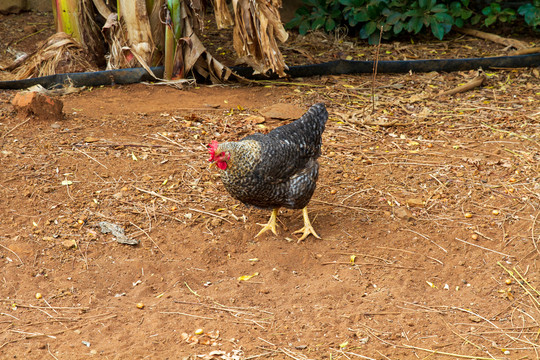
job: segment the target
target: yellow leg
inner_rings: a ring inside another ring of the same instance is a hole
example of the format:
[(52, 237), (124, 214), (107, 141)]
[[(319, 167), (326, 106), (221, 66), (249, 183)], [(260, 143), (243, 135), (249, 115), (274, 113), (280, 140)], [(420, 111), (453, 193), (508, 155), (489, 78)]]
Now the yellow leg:
[(276, 228), (277, 224), (276, 223), (278, 208), (274, 208), (272, 212), (271, 216), (267, 224), (257, 224), (264, 227), (260, 230), (260, 231), (255, 237), (255, 238), (267, 231), (270, 230), (276, 235), (277, 235)]
[(302, 211), (303, 212), (304, 226), (303, 228), (294, 232), (295, 233), (303, 233), (303, 235), (298, 239), (298, 243), (306, 238), (311, 234), (316, 237), (320, 239), (320, 236), (316, 233), (311, 224), (308, 216), (307, 207), (304, 207)]

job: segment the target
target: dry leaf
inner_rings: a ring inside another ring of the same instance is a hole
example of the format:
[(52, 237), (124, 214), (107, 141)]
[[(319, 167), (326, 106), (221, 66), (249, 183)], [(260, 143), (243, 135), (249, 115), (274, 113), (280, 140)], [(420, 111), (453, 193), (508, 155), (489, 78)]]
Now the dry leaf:
[(229, 27), (233, 25), (234, 23), (232, 16), (229, 10), (227, 5), (226, 0), (213, 0), (214, 6), (214, 12), (218, 29), (224, 29)]
[(237, 278), (238, 281), (246, 281), (254, 277), (259, 275), (259, 273), (257, 272), (251, 275), (244, 275)]
[(288, 39), (288, 34), (282, 25), (278, 8), (281, 7), (281, 0), (232, 0), (235, 18), (235, 24), (233, 32), (233, 45), (241, 61), (246, 63), (254, 69), (256, 73), (265, 73), (270, 70), (282, 77), (286, 76), (285, 71), (287, 68), (282, 55), (278, 47), (276, 39), (283, 43)]

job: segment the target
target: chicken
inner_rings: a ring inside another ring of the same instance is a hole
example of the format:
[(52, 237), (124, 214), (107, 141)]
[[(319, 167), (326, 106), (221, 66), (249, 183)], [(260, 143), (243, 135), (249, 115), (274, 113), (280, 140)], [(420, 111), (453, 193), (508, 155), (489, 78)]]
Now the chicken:
[(256, 237), (269, 230), (276, 234), (276, 220), (279, 207), (303, 210), (304, 227), (294, 233), (303, 233), (298, 241), (303, 240), (310, 235), (320, 238), (313, 228), (308, 217), (307, 206), (315, 190), (319, 171), (317, 159), (321, 153), (321, 138), (328, 116), (326, 108), (322, 102), (314, 105), (299, 119), (291, 123), (276, 128), (265, 135), (258, 133), (246, 137), (236, 142), (226, 142), (219, 144), (215, 140), (209, 145), (210, 161), (220, 169), (222, 182), (231, 196), (245, 204), (265, 209), (273, 209), (269, 222), (265, 224), (259, 224), (263, 227)]

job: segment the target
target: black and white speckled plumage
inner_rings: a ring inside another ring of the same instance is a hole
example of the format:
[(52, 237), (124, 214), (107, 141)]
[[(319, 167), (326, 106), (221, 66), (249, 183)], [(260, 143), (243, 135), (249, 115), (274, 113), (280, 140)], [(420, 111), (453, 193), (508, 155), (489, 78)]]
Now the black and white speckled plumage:
[(246, 204), (262, 208), (272, 208), (285, 207), (295, 209), (304, 208), (310, 200), (315, 190), (319, 167), (317, 160), (321, 152), (321, 136), (324, 130), (328, 115), (324, 103), (314, 104), (300, 119), (288, 124), (277, 128), (265, 135), (257, 133), (246, 137), (237, 142), (228, 142), (220, 144), (215, 153), (228, 152), (230, 155), (226, 170), (222, 171), (222, 180), (229, 193), (235, 198)]

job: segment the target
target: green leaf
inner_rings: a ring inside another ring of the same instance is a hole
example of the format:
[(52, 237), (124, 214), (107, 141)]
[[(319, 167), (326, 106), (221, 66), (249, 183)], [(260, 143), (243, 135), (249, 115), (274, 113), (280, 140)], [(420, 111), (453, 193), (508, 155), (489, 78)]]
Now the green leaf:
[(339, 9), (335, 9), (331, 11), (330, 16), (335, 19), (337, 19), (343, 16), (343, 14), (341, 10)]
[(367, 23), (364, 28), (367, 35), (371, 35), (376, 29), (376, 23), (373, 21), (371, 21)]
[(360, 11), (354, 15), (354, 20), (358, 23), (362, 22), (366, 22), (370, 19), (369, 18), (366, 12), (362, 11)]
[(379, 44), (379, 33), (374, 33), (369, 36), (368, 43), (372, 45), (376, 45)]
[(419, 17), (413, 17), (409, 22), (407, 27), (409, 32), (414, 32), (416, 35), (422, 29), (423, 25), (423, 19)]
[(322, 27), (325, 23), (326, 19), (322, 17), (318, 17), (311, 25), (311, 29), (314, 30), (316, 30)]
[(465, 20), (469, 19), (473, 14), (473, 12), (472, 11), (467, 9), (463, 9), (461, 13), (461, 18)]
[(456, 18), (454, 21), (454, 25), (459, 28), (463, 28), (464, 24), (464, 23), (463, 19), (460, 18)]
[(540, 9), (538, 8), (536, 8), (533, 12), (532, 10), (526, 13), (524, 17), (525, 22), (529, 25), (534, 26), (540, 25)]
[(486, 26), (490, 26), (492, 24), (497, 20), (497, 16), (493, 15), (492, 16), (488, 16), (485, 20), (484, 22)]
[(388, 17), (387, 15), (386, 23), (389, 24), (395, 24), (399, 21), (401, 20), (402, 14), (398, 12), (394, 11)]
[(452, 13), (456, 15), (461, 13), (462, 10), (461, 3), (457, 1), (455, 1), (450, 4), (450, 9)]
[(325, 25), (325, 29), (328, 33), (336, 28), (336, 23), (333, 18), (328, 18)]
[(393, 26), (393, 30), (394, 34), (398, 34), (402, 31), (404, 27), (404, 23), (402, 22), (398, 22)]
[(443, 4), (437, 4), (431, 8), (431, 12), (435, 13), (446, 12), (448, 11), (448, 8)]
[(304, 35), (308, 34), (307, 33), (310, 29), (310, 25), (309, 21), (305, 20), (299, 26), (299, 34)]
[(481, 16), (479, 14), (475, 14), (472, 18), (471, 21), (471, 25), (475, 25), (478, 24), (481, 19)]
[(379, 9), (377, 6), (372, 5), (368, 5), (366, 8), (367, 10), (367, 14), (370, 20), (371, 19), (375, 19), (379, 17), (380, 16)]
[(303, 0), (303, 3), (306, 5), (314, 7), (318, 7), (319, 4), (318, 4), (317, 0)]
[(499, 13), (501, 11), (501, 7), (500, 4), (495, 2), (494, 4), (493, 1), (490, 5), (491, 10), (492, 8), (492, 13)]
[(444, 36), (445, 32), (444, 33), (444, 28), (437, 22), (435, 18), (431, 18), (430, 21), (430, 27), (432, 32), (434, 36), (440, 40), (442, 40)]
[(437, 19), (438, 22), (447, 24), (451, 24), (453, 23), (453, 19), (452, 16), (446, 13), (438, 13), (434, 15), (434, 18)]

